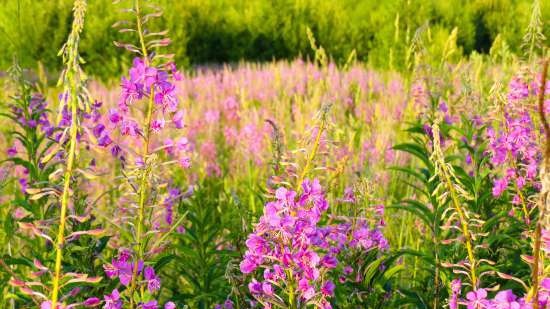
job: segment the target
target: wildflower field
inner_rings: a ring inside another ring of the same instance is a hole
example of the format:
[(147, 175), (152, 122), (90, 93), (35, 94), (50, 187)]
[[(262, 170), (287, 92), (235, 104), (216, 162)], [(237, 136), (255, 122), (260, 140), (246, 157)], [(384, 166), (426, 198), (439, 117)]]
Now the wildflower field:
[[(105, 4), (102, 10), (120, 11), (115, 22), (116, 40), (98, 47), (107, 55), (121, 55), (105, 60), (85, 48), (89, 14), (102, 14), (95, 1), (73, 0), (62, 47), (53, 42), (32, 55), (48, 55), (59, 50), (57, 71), (52, 63), (29, 65), (31, 55), (14, 53), (10, 65), (0, 72), (0, 308), (21, 309), (103, 308), (108, 309), (359, 308), (550, 309), (550, 88), (548, 47), (546, 41), (548, 3), (535, 0), (526, 7), (526, 24), (512, 26), (523, 32), (513, 47), (507, 43), (510, 33), (496, 34), (485, 50), (466, 52), (459, 26), (449, 31), (425, 21), (412, 29), (411, 15), (392, 16), (388, 45), (368, 55), (355, 48), (322, 45), (317, 28), (302, 27), (306, 39), (294, 46), (307, 46), (307, 53), (260, 62), (243, 61), (179, 65), (181, 46), (163, 26), (163, 14), (184, 5), (177, 2), (136, 0)], [(15, 44), (4, 49), (9, 54), (23, 45)], [(342, 54), (346, 57), (333, 57), (331, 51)], [(407, 14), (415, 9), (407, 2)]]

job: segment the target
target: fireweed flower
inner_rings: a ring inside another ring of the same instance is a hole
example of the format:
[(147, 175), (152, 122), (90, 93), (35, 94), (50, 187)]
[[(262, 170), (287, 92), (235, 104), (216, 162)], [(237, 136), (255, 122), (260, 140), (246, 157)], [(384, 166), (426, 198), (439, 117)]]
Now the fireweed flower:
[(85, 307), (94, 307), (100, 304), (101, 302), (102, 301), (98, 298), (96, 297), (92, 297), (87, 299), (81, 304)]
[(158, 291), (160, 288), (160, 279), (156, 276), (155, 271), (152, 267), (149, 266), (145, 268), (144, 273), (144, 277), (147, 282), (147, 286), (148, 290), (152, 293)]
[(122, 307), (122, 301), (120, 297), (120, 295), (117, 289), (114, 289), (111, 294), (107, 295), (104, 296), (104, 309), (121, 309)]
[[(143, 261), (138, 261), (137, 266), (137, 270), (134, 269), (135, 263), (132, 259), (133, 253), (127, 249), (121, 249), (116, 259), (113, 259), (111, 263), (103, 265), (106, 276), (110, 279), (114, 279), (118, 278), (122, 286), (129, 288), (134, 275), (138, 276), (135, 281), (143, 285), (151, 295), (159, 291), (161, 286), (161, 282), (153, 267), (144, 265)], [(111, 309), (121, 309), (125, 300), (116, 288), (112, 293), (104, 296), (104, 308)], [(137, 308), (152, 309), (160, 308), (157, 300), (151, 300), (144, 303), (139, 304)], [(166, 309), (175, 309), (175, 304), (172, 302), (167, 302), (164, 307)], [(95, 304), (95, 300), (92, 300)]]
[[(338, 266), (337, 254), (348, 246), (364, 250), (386, 247), (387, 243), (382, 234), (369, 229), (365, 221), (357, 222), (357, 230), (349, 223), (327, 226), (319, 225), (322, 216), (329, 206), (319, 181), (306, 179), (302, 184), (301, 194), (283, 187), (278, 188), (275, 192), (275, 200), (267, 203), (262, 216), (253, 233), (249, 235), (246, 242), (247, 250), (240, 265), (241, 271), (245, 274), (251, 274), (263, 268), (263, 278), (260, 282), (253, 276), (248, 286), (250, 293), (265, 306), (275, 301), (284, 299), (283, 293), (291, 286), (295, 286), (299, 301), (303, 304), (318, 304), (323, 308), (330, 308), (329, 298), (333, 296), (335, 284), (326, 277)], [(354, 240), (349, 242), (350, 237)]]
[(460, 279), (454, 279), (451, 283), (451, 296), (449, 300), (449, 308), (452, 309), (457, 309), (458, 307), (458, 297), (460, 296), (462, 284)]
[[(489, 151), (491, 155), (491, 163), (495, 166), (508, 166), (503, 176), (494, 179), (493, 196), (497, 197), (502, 195), (510, 185), (514, 184), (520, 191), (527, 185), (533, 186), (537, 188), (541, 185), (537, 182), (538, 168), (541, 156), (539, 147), (536, 142), (537, 136), (534, 124), (529, 111), (522, 107), (521, 102), (529, 98), (530, 94), (527, 83), (516, 77), (509, 83), (508, 101), (504, 109), (503, 121), (498, 130), (492, 127), (487, 130), (487, 134), (489, 139)], [(519, 196), (514, 199), (519, 202)]]
[[(129, 77), (122, 77), (118, 107), (110, 109), (103, 123), (96, 127), (95, 131), (99, 146), (106, 147), (111, 147), (111, 153), (116, 157), (128, 159), (124, 153), (130, 145), (141, 143), (147, 129), (159, 136), (169, 128), (171, 123), (177, 129), (184, 129), (184, 111), (178, 108), (179, 101), (177, 95), (178, 89), (173, 82), (175, 70), (175, 65), (168, 65), (169, 71), (147, 65), (142, 58), (135, 58), (129, 72)], [(139, 124), (140, 118), (136, 116), (141, 108), (138, 103), (152, 98), (155, 106), (152, 112), (152, 119), (148, 129)], [(185, 168), (190, 167), (189, 147), (185, 148), (178, 148), (173, 151), (166, 151)], [(121, 138), (114, 138), (117, 131)]]
[[(107, 264), (103, 265), (105, 273), (109, 279), (113, 279), (118, 278), (121, 284), (125, 286), (129, 285), (131, 280), (134, 273), (134, 264), (126, 255), (121, 253), (117, 259), (113, 259), (111, 264)], [(138, 265), (138, 274), (140, 273), (143, 267), (143, 262), (139, 260)]]
[(140, 305), (139, 308), (146, 309), (158, 309), (158, 302), (156, 300), (152, 300)]
[(466, 298), (467, 299), (466, 304), (468, 309), (472, 309), (487, 308), (487, 305), (488, 307), (490, 303), (487, 299), (487, 291), (484, 289), (477, 289), (479, 290), (472, 291), (467, 293)]
[[(459, 299), (461, 286), (459, 278), (452, 281), (451, 286), (452, 293), (449, 300), (449, 308), (454, 309), (459, 308), (458, 305), (463, 305), (470, 309), (533, 309), (532, 297), (530, 301), (526, 294), (522, 297), (514, 294), (512, 290), (507, 290), (497, 291), (491, 299), (485, 289), (479, 289), (466, 293), (466, 299)], [(538, 300), (539, 308), (546, 308), (549, 299), (550, 283), (550, 279), (544, 278), (541, 282), (538, 292)]]

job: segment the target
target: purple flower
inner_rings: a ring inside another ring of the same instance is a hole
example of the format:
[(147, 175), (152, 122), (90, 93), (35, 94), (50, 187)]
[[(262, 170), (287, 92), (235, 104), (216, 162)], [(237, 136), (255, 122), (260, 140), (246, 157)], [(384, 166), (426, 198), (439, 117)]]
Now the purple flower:
[(147, 286), (148, 290), (152, 293), (158, 291), (160, 288), (160, 281), (158, 277), (156, 276), (154, 268), (147, 266), (144, 270), (144, 277), (147, 282)]
[(255, 280), (257, 279), (252, 279), (252, 280), (248, 285), (249, 291), (253, 294), (260, 294), (263, 292), (262, 288), (262, 284), (259, 282)]
[(131, 80), (127, 80), (126, 78), (122, 78), (121, 85), (122, 90), (121, 95), (119, 101), (119, 106), (123, 109), (127, 109), (127, 105), (131, 105), (135, 102), (143, 98), (144, 94), (143, 86), (141, 84), (132, 82)]
[(164, 307), (164, 309), (176, 309), (176, 305), (173, 302), (169, 301), (171, 302), (167, 302)]
[(229, 299), (227, 299), (224, 303), (224, 309), (233, 309), (234, 307), (234, 306), (233, 302)]
[(109, 110), (109, 114), (108, 116), (111, 123), (115, 124), (119, 123), (122, 119), (122, 117), (116, 109), (111, 109)]
[(105, 303), (103, 308), (106, 309), (121, 309), (122, 307), (122, 302), (120, 298), (120, 295), (117, 289), (114, 289), (110, 295), (105, 295), (104, 298)]
[[(118, 277), (122, 285), (128, 286), (131, 280), (133, 275), (134, 263), (128, 259), (131, 257), (129, 251), (123, 249), (119, 254), (117, 260), (113, 259), (111, 264), (107, 264), (103, 265), (106, 275), (111, 279)], [(138, 261), (138, 272), (142, 271), (143, 265), (143, 261)]]
[(102, 147), (106, 147), (110, 145), (112, 142), (112, 141), (108, 134), (103, 134), (103, 135), (99, 137), (97, 141), (98, 145)]
[(247, 274), (253, 272), (258, 266), (258, 264), (251, 258), (249, 257), (248, 259), (245, 255), (245, 259), (240, 263), (240, 269), (242, 273)]
[(86, 299), (83, 303), (83, 306), (88, 307), (94, 307), (100, 304), (101, 302), (101, 300), (100, 299), (96, 297)]
[[(249, 234), (246, 244), (247, 250), (240, 265), (241, 271), (246, 275), (261, 267), (263, 271), (264, 283), (259, 283), (254, 277), (248, 286), (254, 297), (274, 297), (279, 289), (284, 290), (288, 284), (296, 284), (288, 279), (296, 280), (298, 284), (297, 290), (300, 298), (311, 303), (331, 305), (325, 299), (334, 295), (334, 282), (325, 281), (325, 274), (335, 271), (338, 264), (338, 254), (346, 249), (369, 250), (387, 248), (387, 241), (378, 229), (370, 229), (366, 220), (356, 220), (355, 225), (345, 221), (334, 225), (320, 226), (321, 217), (328, 207), (324, 192), (318, 180), (303, 180), (301, 194), (283, 187), (275, 189), (275, 199), (266, 203), (263, 214), (253, 233)], [(288, 273), (294, 274), (289, 278)]]
[(173, 112), (177, 109), (178, 100), (176, 94), (176, 90), (175, 86), (167, 82), (162, 82), (159, 86), (155, 95), (154, 100), (156, 104), (162, 106), (163, 111), (168, 111)]
[(325, 296), (331, 297), (334, 295), (335, 285), (332, 281), (328, 280), (330, 281), (326, 281), (324, 285), (322, 286), (321, 291)]
[(161, 118), (153, 120), (151, 124), (151, 130), (154, 132), (158, 132), (162, 130), (164, 128), (165, 124), (165, 119), (161, 117)]
[(338, 264), (338, 260), (333, 256), (329, 255), (325, 255), (321, 261), (321, 264), (326, 267), (330, 269), (335, 268)]
[(520, 304), (516, 301), (517, 298), (512, 291), (513, 290), (505, 290), (497, 293), (495, 297), (494, 296), (493, 304), (495, 307), (495, 309), (508, 309), (521, 308)]
[(141, 305), (140, 308), (145, 309), (158, 309), (158, 302), (155, 300), (151, 300)]
[(507, 189), (508, 185), (508, 179), (505, 177), (498, 179), (494, 182), (493, 186), (492, 193), (494, 197), (498, 197), (502, 195), (503, 192)]
[(172, 120), (173, 122), (175, 127), (179, 129), (182, 129), (184, 126), (184, 112), (181, 110), (179, 110), (173, 115)]
[(15, 145), (7, 149), (7, 155), (8, 157), (12, 157), (16, 156), (18, 152), (16, 147)]
[(475, 309), (486, 308), (489, 303), (490, 303), (487, 299), (487, 293), (485, 289), (479, 289), (474, 291), (468, 292), (466, 296), (467, 300), (466, 304), (468, 309)]
[(272, 296), (274, 293), (273, 286), (269, 283), (267, 282), (263, 282), (262, 285), (262, 290), (264, 294), (268, 296)]
[(139, 127), (137, 123), (137, 122), (128, 119), (124, 119), (121, 124), (120, 129), (122, 135), (129, 135), (133, 137), (137, 136), (139, 133)]
[(303, 278), (299, 280), (298, 285), (298, 289), (301, 293), (302, 298), (306, 300), (306, 301), (310, 299), (314, 296), (315, 292), (315, 291), (306, 278)]
[(451, 289), (453, 293), (454, 293), (460, 294), (462, 284), (460, 279), (455, 279), (451, 281)]
[(51, 301), (43, 301), (41, 304), (40, 309), (53, 309), (51, 305)]
[(158, 72), (156, 68), (148, 67), (145, 63), (142, 58), (134, 58), (133, 63), (133, 67), (129, 70), (130, 77), (130, 81), (135, 84), (142, 85), (147, 90), (151, 88), (157, 80), (158, 76), (157, 75)]

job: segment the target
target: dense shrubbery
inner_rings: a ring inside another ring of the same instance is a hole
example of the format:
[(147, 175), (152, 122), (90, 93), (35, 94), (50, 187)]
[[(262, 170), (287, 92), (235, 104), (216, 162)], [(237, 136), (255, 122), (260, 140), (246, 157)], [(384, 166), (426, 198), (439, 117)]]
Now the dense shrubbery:
[[(253, 60), (292, 59), (298, 56), (313, 55), (306, 36), (306, 28), (310, 27), (318, 41), (337, 62), (344, 62), (354, 48), (359, 59), (382, 68), (404, 68), (406, 54), (417, 28), (429, 21), (431, 32), (431, 45), (435, 48), (443, 45), (454, 28), (457, 28), (456, 42), (461, 52), (468, 54), (474, 51), (487, 53), (498, 35), (509, 47), (512, 52), (520, 51), (522, 35), (528, 26), (531, 2), (527, 0), (515, 1), (510, 0), (472, 1), (453, 0), (449, 1), (394, 0), (388, 1), (319, 1), (315, 0), (295, 1), (270, 1), (256, 0), (248, 1), (214, 0), (171, 1), (163, 0), (157, 3), (165, 7), (170, 6), (159, 23), (170, 31), (177, 62), (182, 65), (187, 64), (234, 62), (241, 60)], [(4, 0), (0, 7), (0, 43), (4, 50), (0, 58), (0, 69), (6, 69), (11, 62), (13, 54), (17, 54), (25, 67), (35, 67), (37, 61), (41, 61), (50, 70), (58, 70), (60, 66), (54, 50), (61, 45), (69, 30), (71, 1), (67, 0), (50, 1)], [(89, 63), (102, 65), (90, 65), (89, 73), (103, 77), (113, 77), (129, 59), (105, 47), (126, 37), (119, 34), (110, 26), (123, 15), (111, 4), (111, 0), (91, 1), (88, 25), (83, 34), (83, 55)], [(550, 18), (550, 5), (544, 4), (542, 8), (543, 19)], [(550, 37), (548, 26), (543, 32)]]

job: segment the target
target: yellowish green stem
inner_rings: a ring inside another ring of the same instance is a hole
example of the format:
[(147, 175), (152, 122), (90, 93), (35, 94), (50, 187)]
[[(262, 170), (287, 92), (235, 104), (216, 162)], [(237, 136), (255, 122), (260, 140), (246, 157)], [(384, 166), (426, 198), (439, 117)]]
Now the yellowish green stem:
[(458, 199), (456, 191), (446, 170), (444, 169), (441, 171), (443, 172), (448, 189), (451, 195), (451, 197), (454, 207), (458, 214), (461, 224), (461, 229), (463, 234), (465, 238), (466, 247), (469, 261), (470, 265), (470, 273), (473, 289), (477, 288), (476, 262), (472, 244), (472, 240), (470, 231), (468, 226), (467, 219)]
[[(133, 274), (130, 287), (130, 307), (133, 308), (135, 307), (133, 295), (136, 289), (136, 284), (139, 261), (143, 259), (144, 251), (142, 243), (143, 225), (146, 202), (148, 185), (148, 179), (149, 167), (147, 166), (148, 162), (150, 135), (150, 128), (154, 104), (154, 88), (151, 86), (146, 113), (145, 129), (144, 136), (144, 142), (142, 154), (142, 158), (145, 165), (140, 178), (139, 195), (139, 202), (138, 217), (136, 235), (136, 242), (133, 250), (137, 253), (137, 259), (135, 259), (134, 264)], [(140, 9), (139, 0), (135, 0), (134, 5), (136, 16), (136, 23), (144, 62), (148, 67), (149, 63), (148, 55), (143, 33)], [(143, 294), (143, 289), (140, 293)]]
[(51, 298), (52, 308), (56, 308), (56, 306), (58, 299), (61, 275), (61, 266), (62, 262), (63, 248), (65, 241), (64, 235), (66, 216), (70, 194), (70, 184), (73, 172), (77, 141), (78, 122), (77, 119), (77, 108), (78, 106), (76, 90), (76, 83), (71, 72), (68, 72), (71, 83), (71, 93), (68, 99), (68, 105), (71, 109), (71, 121), (69, 147), (66, 169), (64, 175), (64, 181), (61, 205), (61, 211), (58, 231), (57, 240), (55, 247), (56, 254), (54, 272), (52, 294)]
[[(534, 309), (539, 309), (538, 299), (539, 277), (539, 267), (541, 256), (541, 245), (542, 221), (545, 215), (548, 191), (543, 184), (543, 189), (540, 195), (540, 209), (538, 218), (537, 218), (534, 238), (533, 259), (534, 259), (532, 271), (532, 286), (529, 294), (529, 298), (534, 297), (533, 304)], [(541, 83), (539, 90), (538, 105), (538, 109), (542, 124), (544, 128), (545, 138), (545, 149), (543, 159), (543, 165), (541, 175), (541, 181), (545, 181), (546, 174), (550, 165), (550, 127), (546, 118), (546, 112), (544, 106), (545, 88), (549, 61), (547, 58), (543, 64)], [(541, 264), (544, 265), (544, 260)]]
[(321, 139), (326, 126), (326, 118), (325, 120), (326, 115), (323, 114), (320, 123), (314, 144), (311, 152), (307, 158), (306, 163), (303, 170), (298, 179), (297, 184), (296, 183), (298, 190), (302, 183), (311, 168), (311, 166), (319, 148)]

